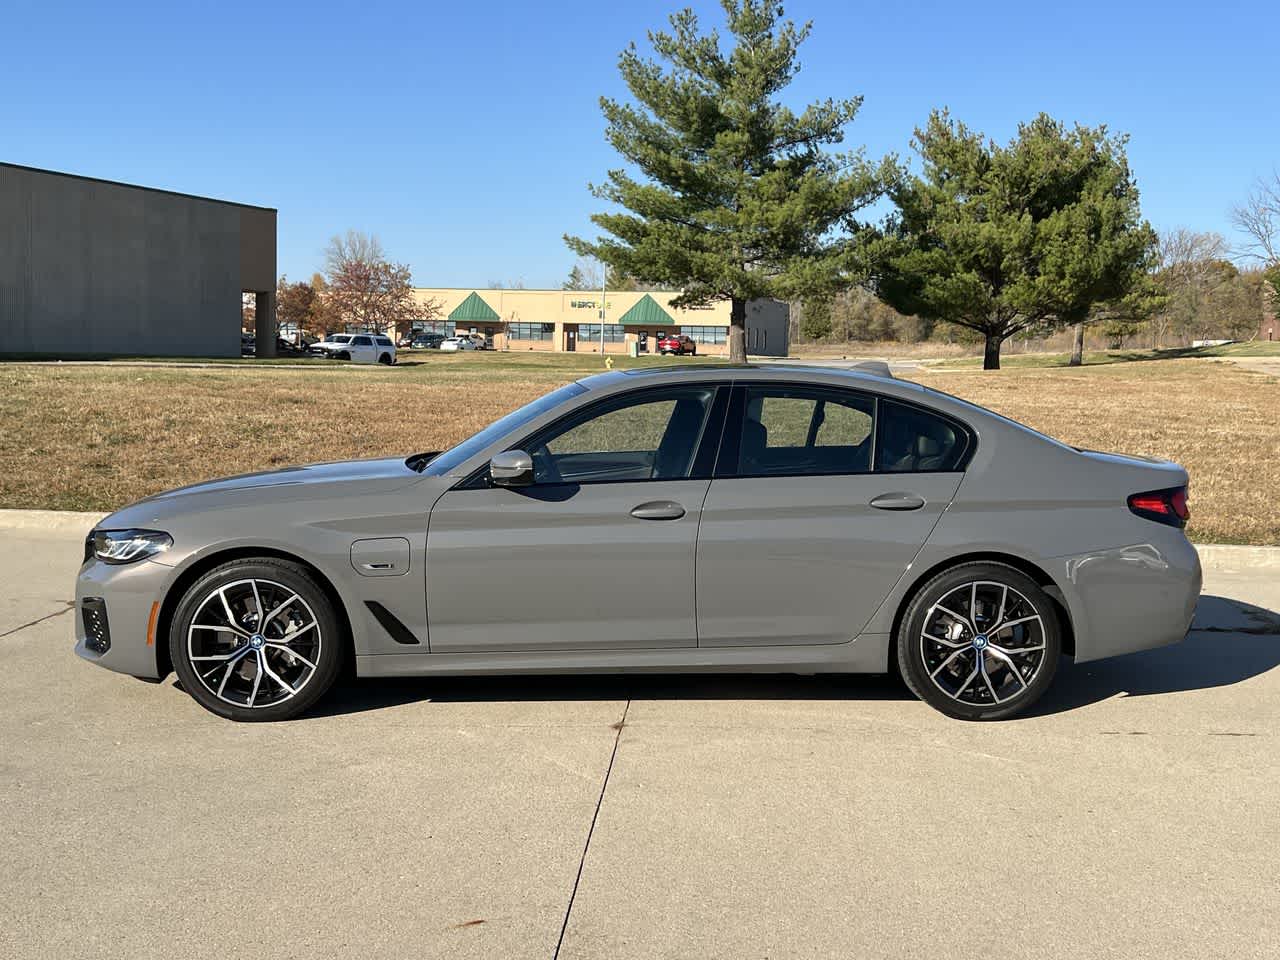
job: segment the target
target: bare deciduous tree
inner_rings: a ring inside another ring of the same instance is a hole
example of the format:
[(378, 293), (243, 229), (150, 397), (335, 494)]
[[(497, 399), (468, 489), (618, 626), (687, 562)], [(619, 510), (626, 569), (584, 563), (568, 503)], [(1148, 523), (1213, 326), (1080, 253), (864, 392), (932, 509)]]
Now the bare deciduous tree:
[(422, 308), (414, 299), (409, 266), (388, 261), (376, 237), (350, 229), (346, 234), (333, 237), (326, 249), (327, 301), (333, 315), (345, 326), (373, 332), (395, 335), (409, 328), (415, 319), (420, 319)]
[(1250, 238), (1242, 252), (1269, 265), (1280, 263), (1280, 172), (1276, 172), (1270, 179), (1260, 178), (1246, 201), (1231, 212), (1233, 224)]

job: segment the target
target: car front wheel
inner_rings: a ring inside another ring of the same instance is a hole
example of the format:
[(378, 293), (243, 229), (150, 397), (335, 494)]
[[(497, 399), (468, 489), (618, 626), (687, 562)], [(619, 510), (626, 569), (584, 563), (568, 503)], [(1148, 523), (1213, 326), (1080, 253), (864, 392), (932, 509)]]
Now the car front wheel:
[(916, 593), (902, 619), (896, 638), (899, 671), (912, 692), (946, 715), (965, 720), (1003, 720), (1022, 712), (1040, 698), (1053, 679), (1061, 653), (1061, 631), (1054, 605), (1043, 589), (1021, 571), (1001, 563), (977, 562), (958, 565), (933, 577)]
[(341, 668), (345, 640), (331, 600), (304, 567), (292, 562), (268, 557), (233, 561), (212, 569), (185, 592), (174, 615), (169, 640), (171, 661), (184, 690), (206, 709), (220, 716), (239, 721), (286, 720), (303, 713), (331, 688)]

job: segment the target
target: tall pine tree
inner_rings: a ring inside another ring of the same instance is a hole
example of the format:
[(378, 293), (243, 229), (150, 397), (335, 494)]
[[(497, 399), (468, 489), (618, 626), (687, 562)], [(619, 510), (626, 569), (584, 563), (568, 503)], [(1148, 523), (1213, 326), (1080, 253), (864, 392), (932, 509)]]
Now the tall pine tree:
[(621, 209), (591, 217), (607, 235), (592, 241), (566, 235), (567, 244), (580, 255), (596, 257), (621, 274), (641, 282), (681, 288), (676, 305), (702, 305), (727, 299), (730, 303), (729, 360), (745, 362), (746, 303), (755, 298), (807, 299), (860, 281), (868, 275), (867, 250), (876, 233), (854, 217), (883, 194), (896, 176), (896, 161), (867, 162), (862, 151), (833, 152), (824, 148), (844, 142), (844, 129), (861, 107), (861, 97), (818, 102), (796, 113), (777, 99), (798, 72), (797, 51), (812, 27), (787, 21), (777, 0), (722, 0), (732, 47), (723, 50), (718, 32), (701, 33), (695, 13), (687, 9), (670, 16), (671, 31), (648, 34), (657, 59), (644, 59), (633, 44), (620, 56), (620, 71), (635, 103), (601, 98), (608, 140), (630, 167), (608, 171), (606, 183), (592, 187), (593, 194)]
[(879, 294), (898, 311), (969, 328), (985, 337), (984, 369), (999, 369), (1002, 342), (1021, 331), (1038, 326), (1081, 325), (1102, 305), (1118, 305), (1140, 289), (1152, 263), (1156, 234), (1141, 216), (1138, 191), (1127, 162), (1124, 137), (1109, 136), (1105, 127), (1068, 127), (1044, 114), (1019, 126), (1017, 136), (1005, 147), (953, 120), (945, 111), (936, 111), (913, 141), (923, 163), (923, 175), (903, 178), (892, 192), (898, 210), (890, 224), (876, 283)]

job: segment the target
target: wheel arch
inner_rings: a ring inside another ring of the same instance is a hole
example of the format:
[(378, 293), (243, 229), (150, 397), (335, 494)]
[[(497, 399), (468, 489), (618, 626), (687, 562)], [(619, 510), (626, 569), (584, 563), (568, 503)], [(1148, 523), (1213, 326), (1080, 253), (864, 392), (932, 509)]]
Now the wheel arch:
[(157, 618), (155, 636), (157, 671), (161, 681), (173, 670), (168, 639), (174, 614), (187, 590), (204, 574), (223, 564), (237, 560), (261, 557), (290, 561), (305, 569), (317, 582), (333, 603), (346, 639), (345, 648), (348, 668), (355, 666), (352, 639), (352, 625), (343, 599), (330, 578), (314, 565), (303, 558), (283, 550), (263, 547), (240, 546), (216, 551), (195, 561), (181, 571), (165, 592)]
[(914, 597), (926, 583), (941, 572), (959, 565), (976, 562), (989, 562), (1002, 564), (1011, 567), (1028, 576), (1044, 590), (1054, 605), (1062, 635), (1062, 653), (1069, 656), (1075, 656), (1075, 635), (1071, 616), (1061, 589), (1053, 578), (1040, 566), (1022, 557), (996, 551), (980, 551), (953, 556), (939, 562), (924, 570), (912, 580), (910, 585), (903, 595), (894, 614), (889, 646), (889, 663), (892, 670), (897, 662), (897, 639), (902, 620)]

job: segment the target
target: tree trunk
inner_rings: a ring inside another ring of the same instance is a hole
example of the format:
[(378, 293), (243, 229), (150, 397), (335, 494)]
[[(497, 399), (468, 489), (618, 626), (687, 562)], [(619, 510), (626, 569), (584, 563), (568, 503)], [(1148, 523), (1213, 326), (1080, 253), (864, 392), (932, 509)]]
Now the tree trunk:
[(1082, 365), (1083, 358), (1084, 336), (1084, 323), (1077, 323), (1074, 327), (1074, 332), (1072, 353), (1069, 363), (1070, 366), (1078, 366)]
[(1000, 370), (1000, 354), (1002, 342), (1001, 338), (997, 335), (991, 334), (987, 334), (985, 342), (984, 357), (984, 370)]
[(746, 351), (746, 333), (745, 329), (746, 307), (746, 300), (734, 297), (731, 301), (730, 326), (728, 333), (729, 363), (745, 364), (747, 360)]

